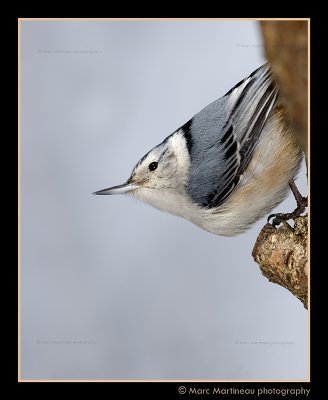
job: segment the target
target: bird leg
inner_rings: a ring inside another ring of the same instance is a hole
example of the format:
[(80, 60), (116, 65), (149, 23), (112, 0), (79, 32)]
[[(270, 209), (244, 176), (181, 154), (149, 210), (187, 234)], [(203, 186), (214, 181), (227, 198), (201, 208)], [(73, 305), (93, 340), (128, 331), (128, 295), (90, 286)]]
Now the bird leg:
[(267, 218), (268, 223), (270, 219), (273, 218), (272, 225), (275, 226), (280, 224), (281, 222), (296, 218), (300, 216), (305, 210), (305, 209), (308, 205), (308, 198), (301, 195), (293, 179), (292, 179), (288, 182), (294, 196), (297, 204), (297, 207), (293, 212), (289, 213), (280, 213), (272, 214)]

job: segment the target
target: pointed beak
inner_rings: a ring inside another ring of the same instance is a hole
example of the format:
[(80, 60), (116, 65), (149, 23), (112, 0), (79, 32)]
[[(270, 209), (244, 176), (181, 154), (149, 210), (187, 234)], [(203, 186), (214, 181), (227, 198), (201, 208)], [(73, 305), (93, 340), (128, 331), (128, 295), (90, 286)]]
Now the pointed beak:
[(139, 186), (134, 184), (126, 183), (124, 183), (124, 184), (101, 190), (93, 193), (95, 195), (108, 195), (125, 194), (129, 192), (138, 188)]

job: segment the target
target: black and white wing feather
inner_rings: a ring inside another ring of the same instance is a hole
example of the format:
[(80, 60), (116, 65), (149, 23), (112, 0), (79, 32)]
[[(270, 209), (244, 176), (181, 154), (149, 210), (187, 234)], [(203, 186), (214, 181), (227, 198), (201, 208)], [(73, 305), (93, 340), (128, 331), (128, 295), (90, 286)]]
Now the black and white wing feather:
[(186, 139), (191, 161), (188, 188), (188, 193), (194, 202), (206, 208), (218, 207), (233, 190), (239, 182), (251, 159), (261, 133), (270, 113), (275, 106), (278, 94), (278, 90), (267, 63), (239, 83), (221, 98), (213, 102), (197, 114), (181, 128)]

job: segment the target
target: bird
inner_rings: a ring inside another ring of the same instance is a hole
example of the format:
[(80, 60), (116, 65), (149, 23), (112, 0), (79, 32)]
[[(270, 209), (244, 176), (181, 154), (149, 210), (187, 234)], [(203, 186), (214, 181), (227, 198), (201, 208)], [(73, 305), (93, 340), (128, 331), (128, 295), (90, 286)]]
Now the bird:
[[(271, 70), (269, 63), (265, 63), (239, 82), (223, 96), (209, 104), (147, 153), (136, 164), (129, 178), (125, 183), (92, 193), (102, 195), (129, 194), (158, 209), (186, 219), (206, 231), (221, 236), (235, 236), (245, 232), (257, 221), (264, 217), (287, 197), (290, 188), (296, 190), (294, 180), (300, 169), (303, 154), (288, 123), (287, 113), (280, 101), (278, 84)], [(283, 214), (277, 214), (280, 218), (276, 222), (283, 220)]]

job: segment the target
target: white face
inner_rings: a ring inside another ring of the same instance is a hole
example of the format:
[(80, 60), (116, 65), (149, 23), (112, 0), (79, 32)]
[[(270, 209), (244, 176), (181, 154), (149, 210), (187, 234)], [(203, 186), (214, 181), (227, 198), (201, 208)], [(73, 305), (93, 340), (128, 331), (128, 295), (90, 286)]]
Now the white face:
[(137, 163), (132, 172), (129, 182), (136, 185), (141, 188), (158, 189), (170, 187), (174, 184), (174, 176), (176, 173), (178, 166), (177, 160), (173, 151), (164, 143), (154, 148), (148, 153)]
[(146, 202), (156, 207), (167, 211), (172, 208), (168, 203), (179, 203), (179, 197), (185, 194), (185, 186), (187, 182), (190, 162), (189, 155), (183, 135), (179, 132), (177, 132), (162, 143), (154, 148), (141, 159), (136, 165), (128, 181), (129, 184), (137, 186), (137, 189), (129, 191), (129, 193)]
[(156, 189), (169, 189), (178, 188), (185, 183), (186, 174), (189, 166), (189, 158), (184, 139), (181, 134), (176, 133), (154, 148), (143, 157), (136, 165), (133, 170), (128, 182), (137, 185), (141, 188)]

